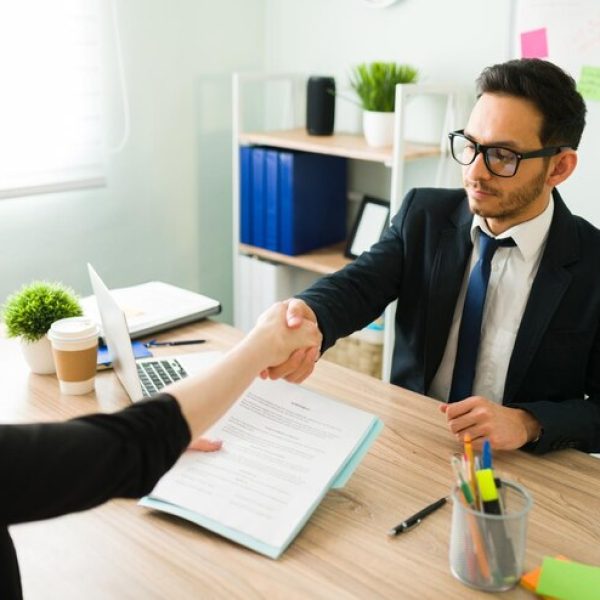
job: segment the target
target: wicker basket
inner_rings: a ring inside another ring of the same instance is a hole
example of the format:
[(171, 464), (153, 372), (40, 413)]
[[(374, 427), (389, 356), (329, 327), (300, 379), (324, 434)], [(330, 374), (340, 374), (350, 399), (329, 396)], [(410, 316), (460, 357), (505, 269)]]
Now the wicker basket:
[(323, 355), (323, 359), (375, 377), (380, 379), (382, 375), (382, 362), (383, 348), (382, 344), (371, 343), (354, 336), (339, 339), (334, 346), (327, 350)]

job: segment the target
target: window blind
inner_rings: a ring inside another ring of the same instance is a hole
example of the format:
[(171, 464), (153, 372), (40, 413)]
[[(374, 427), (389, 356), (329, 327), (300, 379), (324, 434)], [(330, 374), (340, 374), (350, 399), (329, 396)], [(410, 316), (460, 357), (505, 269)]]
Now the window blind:
[(0, 2), (0, 198), (59, 191), (104, 185), (103, 151), (101, 22), (97, 0), (20, 0)]

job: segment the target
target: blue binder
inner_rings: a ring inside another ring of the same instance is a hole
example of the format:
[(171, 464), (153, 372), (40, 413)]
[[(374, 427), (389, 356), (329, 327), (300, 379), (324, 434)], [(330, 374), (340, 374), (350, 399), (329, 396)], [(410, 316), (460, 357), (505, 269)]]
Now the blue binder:
[(265, 244), (266, 204), (265, 183), (265, 160), (266, 150), (255, 146), (252, 150), (252, 237), (252, 244), (263, 248)]
[(239, 234), (241, 243), (252, 244), (252, 147), (248, 146), (240, 146), (240, 208), (239, 212), (240, 216), (240, 230)]
[(317, 248), (333, 244), (344, 240), (346, 235), (347, 175), (347, 160), (343, 158), (302, 152), (283, 152), (279, 153), (280, 238), (279, 251), (289, 255), (301, 254)]
[(265, 241), (264, 248), (274, 251), (278, 251), (280, 246), (280, 231), (279, 216), (280, 211), (279, 184), (278, 167), (279, 169), (279, 152), (275, 150), (267, 150), (265, 156)]

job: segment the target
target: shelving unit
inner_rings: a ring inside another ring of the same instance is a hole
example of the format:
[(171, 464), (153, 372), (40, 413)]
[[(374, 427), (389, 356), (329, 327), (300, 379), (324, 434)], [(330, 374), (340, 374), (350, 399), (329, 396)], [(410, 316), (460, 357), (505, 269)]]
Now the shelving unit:
[(309, 253), (292, 256), (275, 252), (262, 248), (246, 244), (239, 243), (238, 252), (248, 255), (256, 256), (266, 260), (299, 268), (316, 273), (324, 275), (334, 272), (342, 268), (352, 261), (344, 256), (344, 244), (338, 244), (331, 246), (320, 248)]
[[(396, 99), (394, 143), (390, 148), (373, 148), (367, 145), (362, 134), (336, 133), (331, 136), (312, 136), (307, 134), (299, 119), (295, 118), (293, 97), (302, 89), (303, 80), (294, 75), (273, 75), (235, 74), (233, 78), (233, 217), (234, 295), (237, 300), (243, 292), (240, 288), (238, 269), (238, 257), (242, 255), (255, 256), (274, 263), (292, 266), (321, 275), (335, 272), (350, 262), (343, 254), (344, 245), (340, 244), (320, 249), (299, 256), (290, 256), (248, 245), (239, 243), (239, 191), (240, 187), (239, 158), (239, 145), (257, 145), (337, 156), (356, 160), (380, 163), (392, 169), (390, 198), (391, 216), (399, 209), (403, 197), (404, 165), (408, 161), (437, 156), (445, 152), (446, 144), (445, 134), (454, 126), (453, 117), (460, 96), (465, 94), (465, 90), (454, 86), (444, 86), (413, 84), (397, 86)], [(291, 108), (288, 122), (272, 130), (262, 131), (246, 131), (242, 122), (242, 108), (244, 100), (244, 86), (249, 83), (266, 83), (275, 81), (287, 84)], [(446, 98), (445, 131), (441, 132), (439, 144), (414, 143), (405, 139), (406, 123), (406, 104), (411, 97), (425, 94), (442, 95)], [(394, 339), (394, 327), (395, 303), (386, 310), (385, 323), (382, 379), (389, 380)]]
[[(391, 166), (393, 157), (393, 148), (374, 148), (367, 145), (362, 135), (338, 133), (331, 136), (309, 136), (304, 128), (270, 132), (260, 132), (240, 133), (238, 144), (261, 145), (324, 154), (354, 159), (381, 163), (387, 166)], [(406, 143), (404, 150), (404, 160), (410, 160), (440, 155), (440, 145)]]

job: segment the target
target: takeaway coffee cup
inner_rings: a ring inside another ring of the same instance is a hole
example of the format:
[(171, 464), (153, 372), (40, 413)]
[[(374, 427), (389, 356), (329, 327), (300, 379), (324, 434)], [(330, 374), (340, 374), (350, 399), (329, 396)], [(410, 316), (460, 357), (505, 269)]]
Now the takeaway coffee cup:
[(62, 394), (76, 395), (88, 393), (93, 390), (96, 370), (98, 341), (98, 327), (91, 319), (84, 317), (73, 317), (59, 320), (53, 323), (48, 333), (48, 337), (51, 341), (53, 354), (60, 386), (60, 390)]

